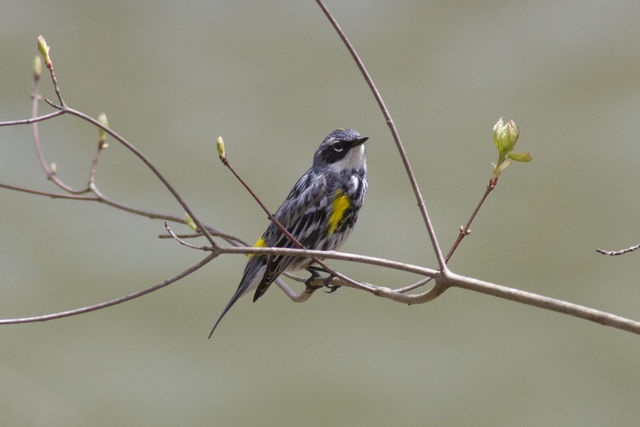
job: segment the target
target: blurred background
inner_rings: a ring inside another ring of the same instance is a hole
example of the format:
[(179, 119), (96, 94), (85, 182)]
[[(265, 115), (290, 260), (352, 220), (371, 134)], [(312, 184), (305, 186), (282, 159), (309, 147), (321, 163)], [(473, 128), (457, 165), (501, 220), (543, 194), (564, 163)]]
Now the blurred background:
[[(430, 304), (409, 307), (344, 288), (329, 296), (319, 291), (307, 304), (293, 304), (275, 287), (255, 305), (247, 298), (235, 306), (210, 340), (205, 337), (238, 284), (245, 258), (227, 255), (178, 283), (140, 299), (95, 313), (43, 323), (0, 327), (0, 410), (3, 425), (153, 425), (428, 425), (561, 426), (634, 425), (640, 415), (640, 336), (456, 288)], [(640, 66), (640, 3), (633, 1), (446, 2), (442, 1), (329, 1), (328, 5), (362, 55), (400, 130), (443, 247), (449, 247), (486, 187), (495, 153), (490, 130), (500, 116), (517, 121), (522, 133), (515, 151), (533, 151), (534, 162), (509, 166), (452, 262), (456, 272), (640, 319), (639, 253), (613, 258), (596, 254), (595, 247), (622, 248), (640, 241), (638, 229)], [(30, 113), (31, 70), (39, 33), (47, 38), (66, 103), (93, 116), (106, 110), (112, 127), (146, 153), (205, 221), (253, 242), (267, 225), (266, 217), (217, 159), (214, 140), (222, 134), (232, 163), (273, 210), (311, 162), (313, 152), (324, 136), (336, 127), (353, 127), (368, 137), (369, 192), (357, 228), (343, 250), (435, 267), (435, 262), (414, 198), (389, 132), (373, 98), (343, 45), (313, 1), (20, 1), (0, 0), (0, 120), (27, 118)], [(36, 315), (89, 305), (137, 291), (178, 273), (201, 259), (201, 254), (155, 236), (164, 232), (162, 224), (98, 204), (53, 200), (0, 189), (0, 318)], [(181, 216), (184, 212), (138, 160), (112, 141), (101, 159), (97, 183), (107, 195), (125, 204)], [(78, 187), (85, 186), (98, 132), (76, 119), (65, 117), (40, 125), (43, 149), (62, 179)], [(29, 126), (0, 129), (0, 182), (52, 191), (37, 163)], [(367, 266), (330, 262), (351, 277), (388, 286), (403, 286), (417, 277)], [(53, 96), (48, 79), (44, 79), (44, 95)]]

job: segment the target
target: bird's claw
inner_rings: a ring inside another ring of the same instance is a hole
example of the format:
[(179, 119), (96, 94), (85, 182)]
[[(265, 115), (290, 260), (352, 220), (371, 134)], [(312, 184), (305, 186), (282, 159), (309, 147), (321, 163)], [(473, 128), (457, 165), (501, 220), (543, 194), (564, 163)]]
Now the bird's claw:
[(319, 289), (323, 287), (327, 288), (326, 293), (332, 293), (342, 286), (338, 285), (332, 285), (331, 282), (334, 277), (333, 275), (330, 275), (324, 279), (321, 285), (313, 285), (312, 282), (316, 279), (320, 277), (319, 271), (326, 272), (323, 268), (312, 266), (306, 269), (312, 274), (305, 282), (306, 288), (306, 292), (312, 293)]

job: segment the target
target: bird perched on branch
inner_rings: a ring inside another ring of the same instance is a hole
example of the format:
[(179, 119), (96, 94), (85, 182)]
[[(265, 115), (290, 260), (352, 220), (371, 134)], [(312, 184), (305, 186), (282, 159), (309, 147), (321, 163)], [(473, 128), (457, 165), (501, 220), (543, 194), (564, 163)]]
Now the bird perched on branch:
[[(340, 128), (331, 132), (322, 142), (314, 154), (312, 166), (300, 178), (274, 215), (275, 219), (300, 243), (307, 249), (332, 250), (338, 249), (351, 232), (356, 221), (367, 191), (367, 175), (364, 142), (368, 140), (353, 129)], [(250, 255), (244, 270), (243, 276), (237, 289), (224, 309), (212, 329), (210, 337), (224, 316), (242, 295), (255, 289), (253, 302), (263, 295), (272, 283), (284, 272), (308, 268), (313, 278), (317, 276), (317, 268), (311, 267), (312, 259), (308, 258), (279, 255)], [(254, 246), (259, 247), (272, 247), (299, 248), (273, 221)]]

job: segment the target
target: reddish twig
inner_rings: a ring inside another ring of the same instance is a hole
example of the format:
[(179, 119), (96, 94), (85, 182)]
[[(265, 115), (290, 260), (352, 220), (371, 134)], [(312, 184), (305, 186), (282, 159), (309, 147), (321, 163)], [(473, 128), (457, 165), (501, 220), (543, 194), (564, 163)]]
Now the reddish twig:
[(101, 141), (98, 142), (98, 147), (94, 156), (92, 160), (92, 165), (91, 165), (89, 181), (90, 185), (95, 183), (95, 180), (96, 176), (99, 157), (104, 148), (104, 143)]
[(469, 219), (465, 225), (460, 227), (459, 235), (447, 254), (446, 259), (447, 264), (461, 242), (471, 231), (470, 227), (477, 214), (484, 203), (487, 197), (495, 188), (497, 182), (492, 180), (486, 188), (484, 193)]
[[(494, 190), (498, 180), (491, 180), (481, 198), (479, 202), (476, 206), (470, 217), (465, 225), (460, 227), (459, 235), (447, 254), (446, 257), (446, 262), (448, 263), (461, 242), (471, 231), (470, 227), (477, 214), (485, 201), (490, 192)], [(429, 277), (415, 283), (402, 288), (397, 289), (398, 292), (404, 293), (423, 286), (433, 279)]]

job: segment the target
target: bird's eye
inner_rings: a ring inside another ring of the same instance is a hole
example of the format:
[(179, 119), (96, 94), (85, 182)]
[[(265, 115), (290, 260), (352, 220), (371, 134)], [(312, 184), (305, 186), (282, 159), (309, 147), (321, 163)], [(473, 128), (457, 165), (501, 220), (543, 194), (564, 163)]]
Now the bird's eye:
[(332, 147), (334, 151), (339, 152), (343, 151), (344, 147), (344, 143), (341, 141), (338, 142), (332, 145)]

